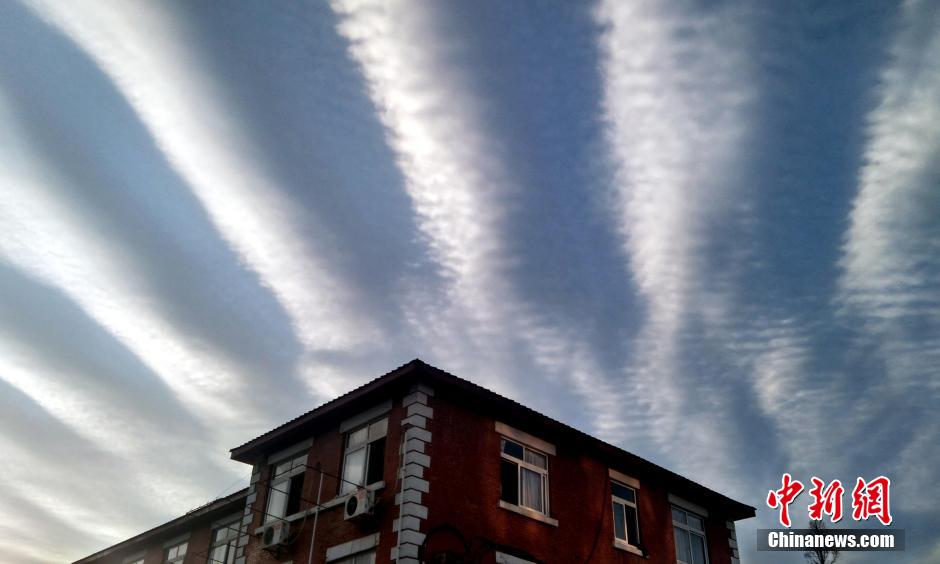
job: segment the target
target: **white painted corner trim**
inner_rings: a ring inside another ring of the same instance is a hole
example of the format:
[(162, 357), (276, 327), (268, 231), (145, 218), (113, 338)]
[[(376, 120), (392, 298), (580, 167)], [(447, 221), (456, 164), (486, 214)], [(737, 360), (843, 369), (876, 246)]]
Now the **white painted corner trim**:
[(556, 455), (556, 449), (554, 445), (525, 432), (521, 431), (501, 422), (495, 421), (495, 429), (497, 433), (505, 437), (519, 442), (550, 455)]
[(617, 471), (613, 469), (609, 469), (609, 477), (615, 481), (627, 486), (631, 487), (635, 489), (640, 489), (640, 481), (637, 479)]
[(701, 506), (670, 493), (667, 498), (671, 504), (703, 517), (709, 517), (708, 510)]

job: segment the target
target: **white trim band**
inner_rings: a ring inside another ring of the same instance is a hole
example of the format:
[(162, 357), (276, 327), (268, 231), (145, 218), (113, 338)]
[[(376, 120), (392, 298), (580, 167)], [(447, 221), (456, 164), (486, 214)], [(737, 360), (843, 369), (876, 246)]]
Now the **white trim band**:
[(521, 431), (501, 422), (495, 421), (495, 428), (496, 432), (503, 436), (517, 441), (550, 455), (556, 455), (556, 450), (554, 445), (525, 432)]

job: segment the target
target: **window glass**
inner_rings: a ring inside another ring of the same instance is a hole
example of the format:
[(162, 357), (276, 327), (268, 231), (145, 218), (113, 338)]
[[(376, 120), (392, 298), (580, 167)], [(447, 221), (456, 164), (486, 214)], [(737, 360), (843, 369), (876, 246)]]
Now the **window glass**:
[(704, 519), (698, 516), (679, 508), (672, 508), (678, 562), (688, 564), (708, 564), (707, 545), (704, 529)]
[(213, 542), (210, 548), (209, 560), (208, 564), (233, 564), (235, 557), (235, 547), (238, 535), (238, 531), (239, 521), (233, 521), (214, 530), (212, 537)]
[(268, 501), (265, 518), (265, 522), (273, 521), (285, 516), (288, 494), (286, 490), (287, 482), (281, 482), (270, 487)]
[(346, 454), (342, 488), (343, 493), (353, 491), (358, 487), (362, 485), (366, 459), (366, 448), (364, 447)]
[(686, 516), (685, 512), (674, 508), (672, 510), (673, 520), (678, 523), (685, 524), (687, 523)]
[(384, 418), (371, 424), (369, 428), (368, 434), (369, 440), (375, 440), (386, 436), (387, 432), (387, 426), (388, 422), (387, 418)]
[(626, 529), (626, 525), (624, 513), (624, 507), (621, 503), (612, 502), (613, 510), (615, 537), (622, 540), (627, 540)]
[(544, 469), (547, 469), (547, 457), (540, 453), (527, 449), (525, 451), (525, 461), (529, 463)]
[(635, 494), (634, 490), (628, 487), (622, 485), (612, 481), (611, 488), (612, 486), (612, 496), (631, 502), (635, 502)]
[(540, 512), (544, 512), (544, 508), (542, 492), (542, 475), (527, 468), (521, 468), (523, 489), (523, 496), (522, 505)]
[(691, 564), (706, 564), (705, 543), (703, 538), (699, 535), (691, 534), (690, 537), (691, 553), (692, 557)]
[(166, 554), (165, 562), (170, 563), (178, 563), (183, 561), (185, 557), (188, 545), (188, 542), (184, 542), (167, 549)]
[(690, 548), (689, 532), (679, 527), (674, 527), (674, 531), (677, 557), (678, 561), (689, 564), (692, 564)]
[(518, 459), (523, 460), (524, 458), (524, 448), (520, 445), (511, 441), (503, 439), (503, 452), (509, 455)]
[(636, 508), (629, 506), (624, 506), (624, 512), (626, 520), (628, 537), (626, 540), (633, 546), (639, 547), (639, 534), (637, 514)]
[(343, 481), (340, 487), (340, 494), (349, 493), (362, 486), (376, 483), (384, 479), (384, 467), (385, 449), (388, 419), (382, 419), (365, 425), (348, 433), (346, 440), (347, 445), (343, 467)]
[(274, 477), (279, 476), (287, 472), (291, 469), (291, 461), (285, 461), (275, 466)]
[(368, 427), (364, 427), (350, 433), (349, 432), (347, 443), (347, 448), (351, 448), (356, 446), (361, 445), (366, 443), (368, 439)]

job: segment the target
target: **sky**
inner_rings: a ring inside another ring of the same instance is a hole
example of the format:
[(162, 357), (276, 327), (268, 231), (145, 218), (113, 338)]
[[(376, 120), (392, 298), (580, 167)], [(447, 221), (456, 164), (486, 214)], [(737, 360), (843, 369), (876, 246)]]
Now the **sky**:
[[(759, 517), (738, 524), (743, 562), (804, 562), (800, 553), (755, 553), (755, 530), (778, 522), (763, 500), (788, 471), (801, 481), (890, 477), (894, 526), (907, 530), (907, 550), (891, 562), (940, 563), (940, 186), (940, 1), (790, 1), (402, 2), (391, 0), (149, 2), (141, 0), (0, 0), (0, 562), (70, 562), (246, 485), (250, 468), (228, 459), (228, 449), (416, 357), (476, 382), (753, 506)], [(846, 564), (884, 562), (883, 555), (844, 555)], [(805, 521), (806, 493), (793, 514)]]

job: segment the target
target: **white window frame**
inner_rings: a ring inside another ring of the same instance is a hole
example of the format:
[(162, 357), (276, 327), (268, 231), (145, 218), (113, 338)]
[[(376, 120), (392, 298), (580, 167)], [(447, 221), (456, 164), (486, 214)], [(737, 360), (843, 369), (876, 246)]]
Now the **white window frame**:
[[(619, 504), (633, 509), (635, 514), (636, 529), (635, 533), (638, 542), (640, 542), (639, 510), (638, 505), (639, 493), (639, 489), (615, 479), (611, 479), (611, 484), (615, 484), (632, 491), (636, 501), (632, 501), (620, 497), (614, 494), (612, 487), (611, 492), (612, 504)], [(626, 538), (622, 539), (616, 536), (616, 526), (614, 526), (614, 545), (643, 556), (642, 548), (629, 542), (629, 533), (626, 529), (629, 525), (624, 514), (624, 521)], [(615, 521), (617, 516), (614, 516)]]
[[(221, 564), (226, 563), (231, 555), (234, 561), (234, 553), (236, 546), (236, 542), (240, 534), (241, 517), (237, 516), (211, 528), (210, 532), (209, 559), (208, 564)], [(223, 546), (230, 547), (226, 551), (224, 559), (220, 561), (212, 556), (217, 548)], [(227, 536), (220, 540), (215, 539), (217, 531), (223, 529), (227, 530)]]
[[(518, 440), (513, 438), (501, 437), (500, 446), (500, 457), (517, 465), (517, 482), (518, 502), (516, 506), (522, 509), (546, 516), (550, 515), (549, 494), (549, 455)], [(543, 511), (534, 508), (523, 504), (524, 485), (521, 472), (524, 468), (539, 474), (541, 478), (541, 494)], [(523, 448), (523, 459), (527, 450), (545, 458), (546, 464), (544, 468), (513, 456), (505, 452), (504, 445), (507, 441)], [(502, 501), (509, 505), (513, 505), (508, 502)]]
[(332, 562), (336, 564), (359, 564), (365, 558), (371, 557), (371, 563), (374, 564), (377, 560), (377, 549), (372, 549), (364, 551), (358, 553), (343, 557)]
[[(676, 527), (684, 530), (687, 534), (701, 537), (703, 543), (705, 559), (705, 564), (709, 564), (709, 556), (707, 535), (704, 529), (705, 525), (706, 517), (703, 516), (678, 505), (672, 504), (670, 514), (674, 529), (674, 536)], [(702, 521), (703, 527), (701, 530), (695, 529), (688, 525), (688, 516), (690, 515)], [(672, 515), (672, 511), (678, 511), (686, 514), (686, 523), (682, 523), (674, 519)], [(677, 556), (677, 564), (692, 564), (681, 559), (676, 548)], [(678, 540), (674, 539), (675, 544), (678, 545)]]
[[(163, 560), (164, 564), (181, 564), (185, 559), (188, 548), (188, 539), (174, 544), (165, 548), (163, 554)], [(178, 551), (172, 558), (169, 553), (174, 550)], [(179, 552), (179, 547), (183, 547), (182, 555)]]
[[(374, 442), (387, 437), (388, 427), (388, 416), (370, 421), (347, 431), (344, 436), (344, 445), (343, 464), (340, 475), (341, 476), (339, 490), (340, 495), (345, 495), (353, 492), (360, 488), (370, 486), (366, 483), (372, 451), (372, 446)], [(346, 474), (347, 463), (349, 455), (365, 448), (365, 456), (362, 468), (362, 475), (358, 480), (362, 483), (357, 483), (353, 480), (347, 479)], [(366, 429), (365, 442), (349, 445), (354, 434)]]
[[(305, 452), (304, 454), (288, 457), (270, 465), (270, 469), (271, 475), (268, 481), (269, 487), (265, 506), (264, 523), (267, 524), (276, 521), (284, 521), (287, 516), (287, 504), (290, 497), (290, 482), (293, 477), (306, 472), (306, 465), (308, 456)], [(284, 494), (284, 507), (282, 515), (278, 515), (272, 512), (271, 504), (274, 498), (275, 489)], [(290, 465), (285, 469), (281, 473), (277, 473), (277, 469), (286, 464)], [(285, 490), (283, 486), (286, 482), (288, 488)]]

